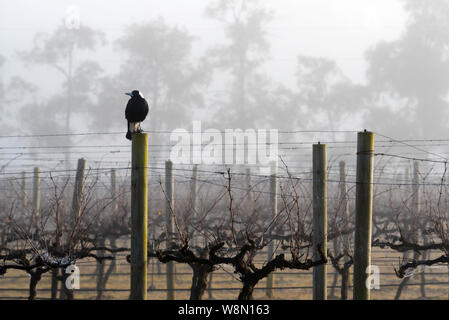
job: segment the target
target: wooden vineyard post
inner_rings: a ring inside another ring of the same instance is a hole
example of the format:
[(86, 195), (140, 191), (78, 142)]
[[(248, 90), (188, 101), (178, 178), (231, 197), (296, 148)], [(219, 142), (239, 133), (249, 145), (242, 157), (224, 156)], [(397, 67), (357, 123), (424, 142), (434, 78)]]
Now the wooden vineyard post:
[[(193, 223), (196, 224), (196, 220), (198, 216), (198, 182), (198, 165), (194, 165), (192, 173), (191, 190), (191, 207), (192, 209), (190, 218)], [(192, 234), (192, 244), (195, 248), (197, 246), (199, 242), (197, 236), (198, 238), (198, 233), (196, 233), (193, 229)]]
[(111, 169), (111, 194), (112, 202), (111, 206), (112, 210), (111, 210), (113, 215), (117, 212), (118, 208), (117, 194), (117, 184), (116, 169)]
[[(348, 189), (346, 181), (346, 173), (347, 175), (346, 165), (345, 161), (340, 161), (339, 165), (340, 177), (340, 202), (341, 200), (340, 209), (341, 211), (345, 229), (349, 229), (349, 208)], [(350, 281), (349, 277), (350, 277), (349, 269), (346, 269), (342, 275), (341, 300), (347, 300), (347, 296)], [(343, 250), (349, 252), (350, 246), (350, 234), (343, 235)], [(348, 255), (345, 255), (344, 261), (345, 263), (349, 262), (350, 258)]]
[(32, 218), (36, 228), (37, 228), (37, 231), (39, 227), (40, 203), (40, 169), (37, 167), (34, 168), (33, 183), (33, 197)]
[(253, 198), (252, 185), (251, 168), (246, 168), (246, 175), (245, 173), (246, 180), (246, 184), (248, 200), (251, 205), (253, 205)]
[[(406, 287), (411, 277), (404, 277), (401, 281), (398, 287), (395, 295), (394, 300), (398, 300), (400, 297), (404, 288)], [(402, 231), (405, 238), (409, 240), (413, 239), (413, 235), (415, 234), (413, 230), (413, 226), (410, 224), (405, 224)], [(411, 181), (410, 166), (407, 166), (403, 175), (398, 175), (398, 179), (400, 182), (401, 178), (403, 182), (407, 184)], [(413, 254), (415, 260), (419, 257), (417, 253), (412, 250), (408, 250), (403, 252), (403, 258), (402, 256), (403, 261), (408, 261), (410, 258), (410, 254)], [(412, 185), (405, 187), (407, 194), (412, 194), (412, 203), (413, 201), (413, 191), (414, 189)], [(410, 205), (407, 203), (405, 204), (408, 206)], [(413, 202), (412, 204), (411, 203), (413, 209)]]
[[(412, 190), (413, 198), (413, 206), (414, 214), (416, 215), (415, 219), (418, 220), (425, 219), (421, 215), (421, 183), (420, 162), (418, 161), (414, 161), (413, 172), (413, 192)], [(418, 242), (417, 243), (421, 240), (424, 245), (428, 244), (427, 240), (427, 236), (425, 231), (427, 224), (424, 224), (423, 228), (417, 234), (417, 239), (413, 239)], [(426, 269), (424, 268), (420, 275), (420, 291), (422, 297), (426, 297), (425, 288), (425, 273)], [(429, 252), (425, 252), (422, 259), (428, 259)], [(415, 258), (415, 259), (418, 260), (417, 253)]]
[[(327, 174), (326, 159), (326, 145), (318, 143), (313, 145), (313, 227), (312, 234), (313, 258), (315, 261), (321, 258), (318, 248), (319, 246), (326, 257), (327, 257), (327, 193), (326, 178)], [(327, 300), (327, 266), (323, 264), (313, 268), (313, 300)]]
[[(277, 186), (277, 180), (276, 169), (274, 169), (274, 173), (270, 177), (270, 221), (274, 221), (276, 219), (278, 206), (277, 201), (278, 196), (277, 191), (278, 187)], [(273, 297), (274, 279), (274, 273), (269, 273), (267, 277), (267, 286), (266, 293), (267, 297), (271, 298)], [(268, 246), (268, 250), (267, 261), (273, 260), (274, 250), (276, 245), (276, 241), (272, 238)], [(274, 222), (269, 229), (269, 236), (273, 235), (273, 230)]]
[(421, 212), (421, 198), (420, 177), (420, 163), (417, 161), (414, 162), (413, 173), (413, 191), (412, 189), (413, 195), (413, 209), (415, 213), (415, 215), (420, 216)]
[[(165, 213), (166, 217), (167, 233), (167, 250), (173, 238), (174, 228), (173, 218), (174, 212), (174, 195), (173, 191), (174, 187), (173, 168), (173, 164), (172, 161), (166, 161), (165, 166), (165, 185), (166, 207)], [(166, 264), (166, 270), (167, 300), (175, 300), (175, 285), (174, 264), (172, 260)]]
[(372, 225), (373, 182), (374, 146), (374, 133), (365, 131), (359, 132), (357, 142), (356, 197), (356, 205), (354, 255), (354, 275), (353, 300), (370, 300), (370, 288), (367, 282), (369, 276), (367, 272), (371, 266), (371, 247)]
[[(78, 159), (76, 175), (72, 201), (71, 215), (70, 217), (73, 230), (74, 229), (77, 229), (79, 225), (79, 218), (82, 201), (83, 192), (84, 188), (85, 176), (85, 172), (86, 160), (82, 158)], [(62, 278), (62, 282), (60, 290), (60, 297), (69, 300), (74, 300), (74, 289), (69, 289), (66, 285), (66, 280), (69, 276), (68, 269), (61, 268)], [(52, 298), (54, 298), (54, 295), (57, 289), (57, 284), (55, 279), (52, 279)], [(57, 277), (57, 273), (55, 271), (52, 275), (52, 277)], [(72, 231), (76, 233), (75, 230)]]
[(85, 174), (86, 160), (82, 158), (78, 159), (75, 183), (72, 201), (72, 218), (73, 226), (75, 227), (76, 222), (79, 216), (82, 202), (82, 198), (84, 187), (85, 178)]
[(148, 133), (134, 133), (132, 137), (132, 161), (131, 184), (131, 291), (130, 300), (145, 300), (147, 295), (147, 230), (148, 188), (147, 164), (148, 156)]
[(27, 212), (28, 197), (26, 187), (26, 171), (22, 172), (22, 182), (21, 187), (22, 193), (21, 191), (22, 201), (22, 208), (25, 214), (26, 210)]

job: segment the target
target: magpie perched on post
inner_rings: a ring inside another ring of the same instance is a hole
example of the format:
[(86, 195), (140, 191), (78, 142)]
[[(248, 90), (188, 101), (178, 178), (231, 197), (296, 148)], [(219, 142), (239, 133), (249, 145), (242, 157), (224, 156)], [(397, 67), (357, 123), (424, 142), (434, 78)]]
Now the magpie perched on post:
[(125, 112), (125, 117), (128, 121), (126, 138), (132, 141), (132, 133), (136, 133), (142, 132), (140, 125), (141, 122), (144, 121), (149, 111), (149, 107), (147, 102), (141, 93), (137, 90), (132, 90), (134, 91), (125, 94), (131, 97), (127, 104)]

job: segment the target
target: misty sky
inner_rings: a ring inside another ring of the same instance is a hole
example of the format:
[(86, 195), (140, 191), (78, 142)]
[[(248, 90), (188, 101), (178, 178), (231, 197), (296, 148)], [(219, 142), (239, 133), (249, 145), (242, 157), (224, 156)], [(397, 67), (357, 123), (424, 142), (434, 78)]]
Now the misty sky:
[[(196, 37), (192, 53), (198, 61), (209, 49), (226, 41), (223, 25), (214, 19), (206, 18), (204, 11), (210, 1), (202, 0), (118, 0), (114, 1), (98, 0), (50, 0), (42, 1), (20, 0), (11, 1), (0, 0), (0, 55), (7, 59), (1, 70), (0, 78), (5, 85), (11, 76), (18, 76), (39, 87), (38, 96), (33, 105), (49, 99), (61, 90), (65, 81), (53, 67), (35, 64), (28, 69), (17, 55), (19, 50), (30, 51), (33, 47), (33, 40), (38, 32), (51, 33), (62, 24), (69, 8), (74, 7), (79, 10), (82, 24), (105, 33), (108, 44), (104, 47), (82, 53), (82, 59), (99, 61), (105, 72), (101, 75), (115, 76), (125, 60), (113, 43), (124, 35), (125, 28), (135, 23), (150, 22), (162, 16), (168, 26), (176, 25)], [(270, 44), (270, 59), (261, 67), (274, 86), (279, 83), (292, 87), (296, 87), (295, 73), (298, 67), (298, 54), (315, 58), (324, 57), (336, 62), (346, 76), (356, 84), (364, 84), (367, 65), (365, 52), (382, 41), (393, 41), (399, 39), (406, 26), (407, 16), (403, 8), (404, 0), (266, 0), (261, 2), (274, 12), (274, 19), (267, 27)], [(421, 136), (434, 137), (433, 119), (444, 119), (446, 102), (438, 100), (441, 94), (432, 90), (425, 77), (403, 76), (399, 82), (406, 84), (404, 104), (390, 97), (376, 105), (374, 100), (367, 101), (374, 106), (369, 123), (365, 126), (357, 90), (339, 91), (347, 96), (338, 96), (335, 105), (328, 108), (329, 100), (322, 104), (320, 113), (301, 124), (302, 111), (295, 113), (295, 128), (302, 129), (310, 127), (316, 130), (330, 129), (355, 130), (366, 128), (375, 132), (399, 128), (395, 123), (404, 122), (402, 114), (394, 112), (403, 107), (413, 119), (403, 126), (409, 128), (419, 128), (425, 131), (410, 130), (392, 134), (396, 137), (415, 138)], [(405, 70), (421, 75), (422, 70), (442, 70), (437, 80), (445, 86), (444, 63), (428, 63), (436, 60), (433, 55), (426, 55), (426, 50), (414, 51), (414, 37), (409, 37), (399, 46), (406, 44), (400, 59), (407, 55), (412, 59), (406, 61), (404, 69), (393, 68), (397, 61), (386, 59), (381, 49), (373, 66), (378, 69), (385, 66), (388, 73), (385, 78), (379, 78), (382, 83)], [(113, 89), (106, 94), (117, 97), (123, 101), (102, 99), (113, 103), (105, 103), (95, 110), (114, 108), (121, 111), (118, 116), (110, 116), (109, 131), (124, 130), (125, 120), (122, 112), (127, 100), (124, 91)], [(428, 90), (436, 100), (421, 99), (419, 106), (422, 113), (415, 117), (414, 84), (410, 79), (417, 79), (416, 86)], [(325, 141), (349, 138), (335, 135), (316, 133), (295, 138), (301, 141)], [(93, 131), (86, 127), (87, 114), (80, 112), (72, 117), (73, 132)], [(273, 121), (280, 129), (289, 129), (291, 115), (275, 115)], [(20, 123), (12, 124), (18, 134), (33, 132), (34, 118), (26, 125)], [(215, 111), (218, 107), (206, 99), (214, 82), (200, 93), (205, 95), (206, 107)], [(74, 137), (70, 143), (81, 145), (93, 142), (91, 137)], [(344, 116), (336, 124), (327, 118), (333, 107), (337, 108), (335, 114)], [(198, 107), (193, 112), (213, 115), (219, 114)], [(442, 111), (439, 117), (425, 110), (432, 105), (435, 111)], [(104, 153), (94, 159), (113, 159), (111, 155)], [(339, 112), (348, 105), (353, 107), (348, 114)], [(390, 89), (398, 91), (396, 86), (380, 88), (379, 92)], [(117, 143), (123, 143), (124, 136), (116, 136)], [(15, 104), (17, 113), (24, 112), (19, 104)], [(3, 144), (14, 145), (15, 140), (7, 140)], [(293, 88), (292, 92), (306, 95), (297, 88)], [(59, 130), (44, 127), (46, 133)], [(296, 105), (289, 105), (290, 110), (300, 109)], [(308, 101), (310, 105), (316, 107), (315, 101)], [(311, 156), (307, 145), (304, 152)], [(222, 102), (226, 102), (229, 97), (222, 97)], [(196, 113), (193, 119), (202, 119)], [(60, 116), (64, 114), (65, 109), (61, 108)], [(17, 116), (15, 120), (22, 121), (22, 117)], [(378, 83), (374, 83), (370, 89), (374, 89)], [(150, 127), (147, 121), (143, 129)], [(421, 64), (423, 68), (412, 68)], [(190, 124), (182, 123), (185, 128)]]
[[(404, 27), (405, 17), (401, 2), (397, 0), (266, 0), (267, 6), (275, 11), (275, 18), (268, 28), (271, 42), (271, 61), (265, 66), (273, 78), (288, 83), (293, 80), (293, 71), (298, 54), (326, 57), (336, 60), (347, 76), (357, 82), (363, 82), (365, 70), (364, 51), (381, 39), (390, 40), (397, 38)], [(57, 0), (40, 1), (20, 0), (12, 1), (0, 0), (0, 54), (7, 58), (4, 77), (26, 72), (28, 80), (35, 80), (43, 71), (37, 67), (27, 71), (15, 55), (16, 51), (30, 49), (34, 35), (38, 32), (51, 32), (64, 19), (68, 7), (76, 6), (80, 12), (82, 23), (105, 32), (108, 41), (112, 41), (122, 34), (123, 28), (131, 23), (154, 19), (161, 16), (170, 24), (174, 24), (184, 28), (197, 37), (195, 50), (199, 53), (203, 49), (213, 45), (223, 36), (221, 26), (215, 21), (205, 18), (204, 9), (209, 1), (203, 0), (100, 1), (96, 0), (73, 1)], [(113, 54), (110, 47), (96, 53), (101, 56), (101, 62), (106, 71), (115, 71), (120, 62), (119, 57)], [(47, 81), (42, 89), (51, 91), (52, 82)]]

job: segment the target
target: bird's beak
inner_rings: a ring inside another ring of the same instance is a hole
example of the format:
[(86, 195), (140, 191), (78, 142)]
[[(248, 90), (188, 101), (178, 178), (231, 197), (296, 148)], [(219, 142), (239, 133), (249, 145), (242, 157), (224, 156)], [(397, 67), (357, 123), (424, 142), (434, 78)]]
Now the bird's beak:
[(133, 96), (131, 92), (127, 92), (129, 93), (125, 93), (125, 95), (129, 95), (131, 98)]

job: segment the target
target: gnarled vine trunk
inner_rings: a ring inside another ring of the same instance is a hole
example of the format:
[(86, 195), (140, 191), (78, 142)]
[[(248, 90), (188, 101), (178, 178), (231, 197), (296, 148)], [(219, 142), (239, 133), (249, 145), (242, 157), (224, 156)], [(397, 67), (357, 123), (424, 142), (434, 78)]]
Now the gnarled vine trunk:
[(252, 282), (244, 282), (244, 284), (239, 294), (238, 299), (239, 300), (253, 300), (253, 294), (254, 288), (256, 284)]
[(193, 272), (192, 282), (190, 294), (190, 300), (201, 300), (204, 294), (207, 287), (209, 274), (214, 270), (211, 266), (207, 265), (196, 264), (192, 263), (190, 266)]
[(45, 272), (43, 269), (39, 268), (35, 271), (33, 271), (29, 273), (31, 277), (30, 282), (29, 291), (29, 295), (28, 300), (34, 300), (36, 296), (37, 292), (36, 288), (38, 283), (41, 279), (42, 274)]

